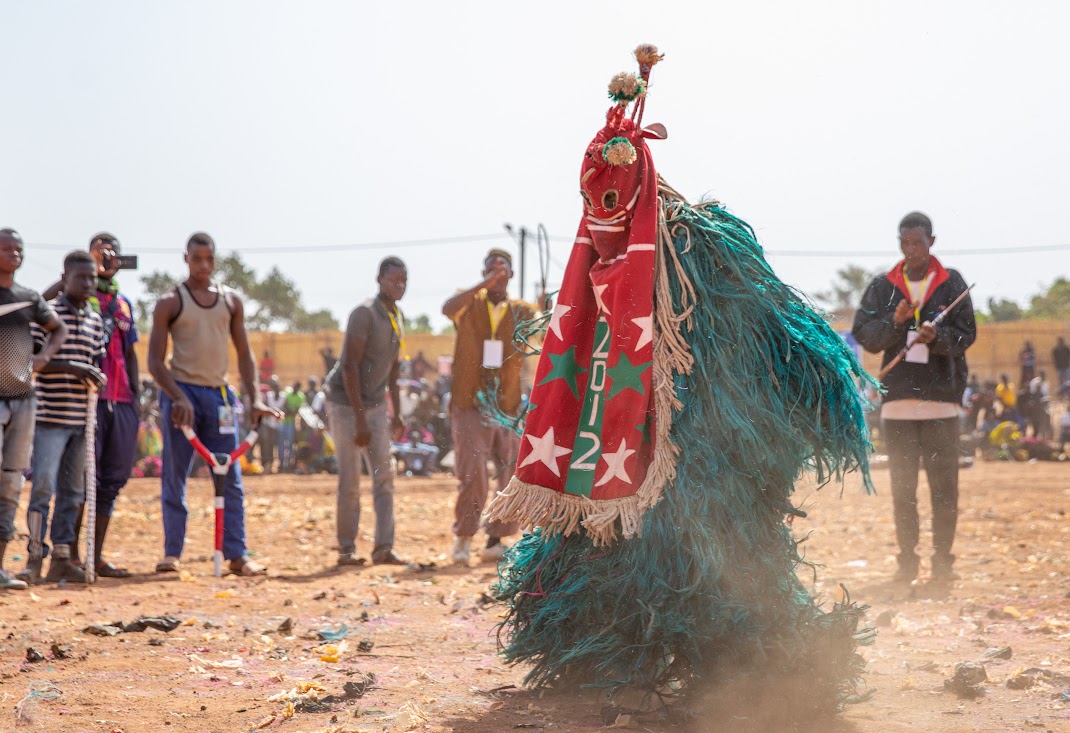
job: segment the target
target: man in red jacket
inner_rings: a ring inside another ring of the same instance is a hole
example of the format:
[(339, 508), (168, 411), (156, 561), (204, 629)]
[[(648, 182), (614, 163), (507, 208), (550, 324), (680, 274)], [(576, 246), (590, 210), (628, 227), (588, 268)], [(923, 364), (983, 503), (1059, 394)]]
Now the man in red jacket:
[(882, 366), (892, 360), (905, 346), (911, 345), (904, 360), (890, 370), (883, 381), (887, 392), (881, 408), (882, 431), (887, 443), (899, 553), (896, 580), (910, 582), (918, 576), (919, 558), (915, 551), (919, 540), (919, 520), (916, 497), (919, 459), (923, 460), (930, 488), (933, 511), (933, 580), (952, 580), (954, 557), (951, 553), (957, 520), (959, 407), (968, 377), (964, 352), (976, 339), (976, 323), (969, 295), (936, 327), (931, 322), (968, 288), (959, 272), (947, 269), (929, 253), (935, 242), (930, 218), (916, 211), (903, 218), (899, 226), (900, 249), (905, 257), (886, 274), (875, 278), (864, 293), (851, 333), (864, 348), (873, 353), (883, 352)]

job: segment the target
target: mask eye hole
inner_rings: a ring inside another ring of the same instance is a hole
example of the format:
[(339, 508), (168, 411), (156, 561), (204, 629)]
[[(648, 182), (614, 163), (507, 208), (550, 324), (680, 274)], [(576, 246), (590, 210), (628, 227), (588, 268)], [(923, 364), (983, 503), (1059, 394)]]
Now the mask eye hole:
[(610, 189), (603, 194), (602, 203), (603, 208), (609, 210), (617, 208), (619, 196), (617, 190)]
[(588, 209), (593, 209), (593, 205), (589, 196), (586, 191), (581, 189), (580, 193)]

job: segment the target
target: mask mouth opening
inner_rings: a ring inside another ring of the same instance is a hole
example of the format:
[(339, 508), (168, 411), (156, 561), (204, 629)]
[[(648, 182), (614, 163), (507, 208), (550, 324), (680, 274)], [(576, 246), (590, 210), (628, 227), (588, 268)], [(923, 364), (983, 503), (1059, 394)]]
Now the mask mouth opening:
[(602, 203), (603, 208), (607, 210), (611, 210), (616, 208), (619, 202), (619, 195), (617, 191), (613, 189), (609, 189), (603, 194)]

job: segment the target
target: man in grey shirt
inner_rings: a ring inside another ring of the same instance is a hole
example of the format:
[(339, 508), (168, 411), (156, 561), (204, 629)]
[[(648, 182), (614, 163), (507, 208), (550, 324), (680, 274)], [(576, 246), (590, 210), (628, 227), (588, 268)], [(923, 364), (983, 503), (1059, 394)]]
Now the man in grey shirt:
[[(396, 304), (404, 295), (407, 285), (407, 268), (398, 257), (388, 257), (380, 263), (377, 281), (380, 288), (377, 297), (357, 306), (350, 315), (340, 357), (327, 376), (327, 412), (330, 432), (334, 440), (338, 464), (337, 533), (339, 548), (338, 566), (361, 565), (366, 561), (356, 556), (360, 511), (359, 484), (361, 471), (360, 455), (363, 451), (368, 457), (376, 522), (372, 562), (376, 564), (406, 564), (394, 551), (393, 470), (391, 462), (391, 436), (400, 438), (402, 431), (398, 385), (399, 353), (403, 348), (403, 317)], [(393, 421), (387, 414), (387, 392), (393, 403)]]

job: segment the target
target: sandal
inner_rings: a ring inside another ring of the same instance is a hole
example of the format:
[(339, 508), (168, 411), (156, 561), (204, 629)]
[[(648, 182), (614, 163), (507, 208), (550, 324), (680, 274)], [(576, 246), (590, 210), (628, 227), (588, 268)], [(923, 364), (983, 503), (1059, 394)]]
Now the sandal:
[(356, 556), (354, 553), (339, 553), (336, 564), (338, 567), (351, 566), (359, 567), (365, 565), (367, 561), (365, 558)]
[(234, 559), (229, 562), (229, 568), (232, 573), (244, 577), (263, 576), (267, 574), (267, 568), (254, 561), (247, 556)]
[[(128, 578), (132, 575), (126, 568), (120, 568), (109, 562), (102, 561), (98, 565), (96, 571), (97, 576), (109, 578)], [(157, 571), (162, 572), (157, 566)]]
[(155, 571), (158, 573), (164, 573), (179, 572), (181, 564), (179, 558), (167, 556), (155, 566)]

